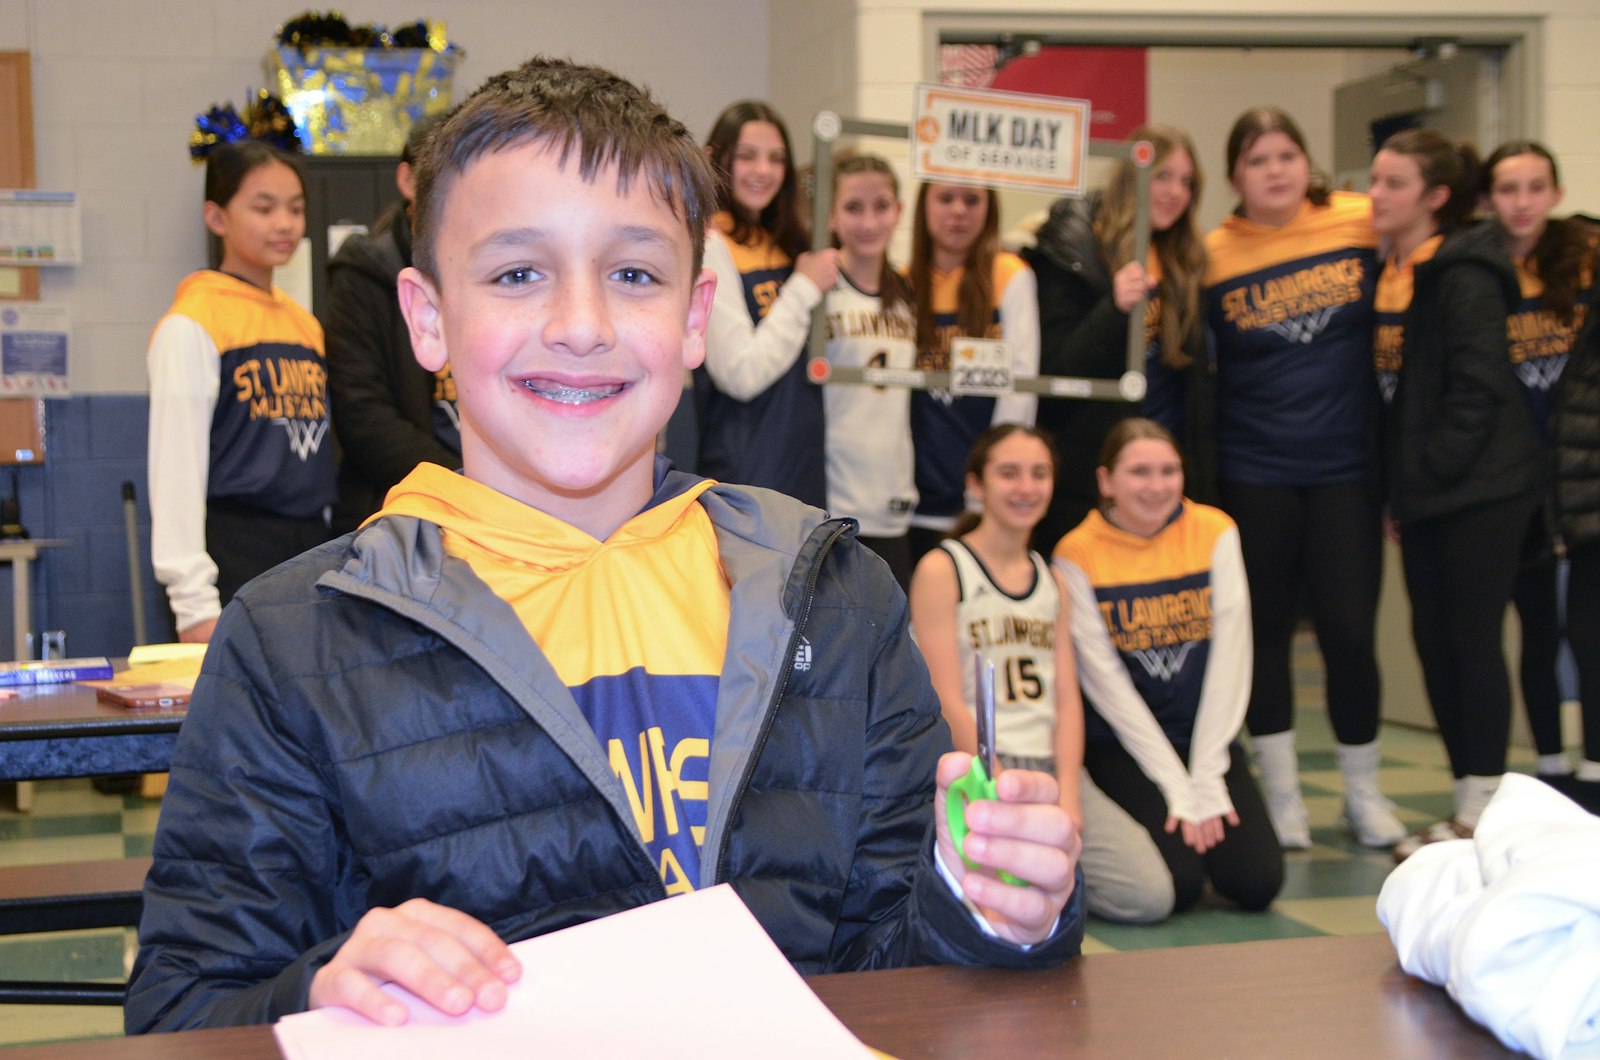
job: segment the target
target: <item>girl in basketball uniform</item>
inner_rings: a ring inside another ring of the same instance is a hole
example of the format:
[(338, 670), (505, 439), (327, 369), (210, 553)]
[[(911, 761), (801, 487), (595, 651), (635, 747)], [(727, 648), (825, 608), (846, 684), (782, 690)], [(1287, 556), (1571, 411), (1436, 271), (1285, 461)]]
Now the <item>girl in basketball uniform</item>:
[[(917, 368), (930, 371), (948, 370), (951, 364), (951, 340), (958, 337), (1002, 340), (1008, 345), (1012, 377), (1037, 376), (1039, 352), (1038, 307), (1033, 274), (1021, 258), (998, 249), (998, 201), (993, 189), (926, 183), (919, 189), (913, 224), (912, 258), (909, 273), (917, 309)], [(919, 391), (911, 397), (911, 423), (915, 450), (918, 503), (909, 534), (914, 563), (948, 533), (964, 509), (962, 468), (975, 441), (990, 425), (1002, 423), (1033, 424), (1037, 398), (1030, 394), (1010, 393), (995, 397)]]
[(1237, 739), (1249, 697), (1251, 674), (1250, 604), (1237, 528), (1225, 512), (1183, 498), (1183, 463), (1170, 433), (1150, 419), (1130, 418), (1115, 424), (1105, 442), (1096, 472), (1103, 504), (1060, 542), (1054, 555), (1070, 604), (1079, 675), (1087, 698), (1085, 764), (1094, 784), (1142, 825), (1139, 847), (1153, 846), (1174, 890), (1176, 911), (1196, 903), (1208, 878), (1217, 892), (1247, 910), (1265, 909), (1277, 895), (1285, 876), (1282, 850)]
[(1061, 804), (1078, 825), (1085, 843), (1082, 858), (1089, 910), (1109, 919), (1144, 923), (1164, 918), (1174, 906), (1174, 892), (1152, 847), (1137, 845), (1138, 825), (1082, 779), (1083, 718), (1063, 583), (1043, 557), (1028, 548), (1031, 533), (1046, 509), (1053, 486), (1055, 457), (1052, 445), (1036, 429), (1017, 424), (1000, 424), (982, 432), (966, 463), (965, 485), (981, 511), (963, 514), (952, 535), (918, 562), (910, 592), (911, 623), (958, 750), (976, 753), (975, 688), (977, 656), (996, 665), (996, 748), (1002, 767), (1051, 771), (1061, 784)]
[(765, 103), (745, 101), (729, 106), (714, 124), (705, 149), (719, 180), (719, 208), (708, 230), (705, 261), (719, 279), (707, 335), (705, 364), (694, 372), (699, 445), (698, 473), (715, 479), (772, 488), (819, 507), (825, 504), (822, 391), (806, 379), (803, 352), (808, 337), (811, 312), (837, 281), (836, 250), (808, 251), (810, 235), (803, 218), (788, 132), (780, 116)]
[[(915, 320), (909, 282), (889, 264), (887, 249), (901, 214), (898, 181), (890, 164), (878, 156), (861, 154), (835, 157), (830, 227), (839, 250), (839, 280), (826, 299), (827, 359), (831, 364), (853, 368), (912, 369), (915, 361)], [(909, 588), (912, 567), (906, 535), (916, 498), (909, 418), (909, 389), (836, 383), (825, 388), (827, 508), (833, 514), (857, 518), (862, 542), (887, 561), (903, 589)]]
[(1380, 686), (1374, 641), (1381, 570), (1381, 523), (1371, 435), (1375, 400), (1371, 366), (1374, 289), (1377, 267), (1370, 201), (1363, 195), (1333, 192), (1312, 168), (1302, 132), (1286, 113), (1269, 107), (1249, 110), (1235, 122), (1227, 143), (1227, 173), (1240, 205), (1207, 239), (1206, 318), (1216, 346), (1219, 497), (1238, 527), (1250, 586), (1255, 666), (1247, 721), (1274, 826), (1285, 848), (1307, 848), (1311, 840), (1295, 755), (1290, 651), (1302, 601), (1310, 614), (1325, 665), (1327, 707), (1345, 787), (1344, 821), (1360, 844), (1390, 847), (1406, 833), (1378, 788)]
[[(1503, 144), (1488, 157), (1481, 172), (1481, 200), (1487, 205), (1504, 247), (1517, 269), (1521, 296), (1508, 321), (1509, 352), (1542, 443), (1549, 447), (1554, 403), (1573, 344), (1588, 312), (1595, 261), (1595, 229), (1579, 220), (1552, 217), (1563, 196), (1556, 161), (1548, 149), (1530, 140)], [(1551, 544), (1556, 528), (1549, 523), (1547, 506), (1539, 512), (1513, 596), (1522, 629), (1520, 679), (1525, 709), (1538, 755), (1537, 772), (1541, 778), (1569, 788), (1573, 769), (1563, 750), (1556, 669), (1562, 635), (1559, 614), (1556, 554)], [(1600, 742), (1590, 748), (1589, 782), (1600, 783)], [(1586, 696), (1585, 701), (1600, 709), (1600, 698)]]
[(1389, 251), (1380, 285), (1385, 305), (1397, 300), (1389, 291), (1401, 287), (1408, 304), (1388, 344), (1397, 369), (1395, 390), (1384, 417), (1389, 508), (1398, 530), (1416, 648), (1429, 699), (1455, 780), (1454, 813), (1395, 846), (1398, 859), (1435, 840), (1470, 836), (1505, 770), (1511, 698), (1501, 630), (1529, 527), (1548, 490), (1547, 456), (1510, 359), (1507, 320), (1520, 297), (1517, 277), (1494, 225), (1465, 226), (1476, 201), (1476, 154), (1430, 130), (1408, 130), (1389, 137), (1372, 162), (1373, 220)]
[(151, 336), (147, 357), (150, 386), (148, 465), (152, 519), (151, 552), (156, 577), (165, 586), (180, 640), (207, 642), (221, 609), (245, 582), (329, 538), (329, 512), (337, 494), (329, 421), (322, 327), (309, 312), (272, 284), (273, 269), (287, 263), (305, 232), (305, 196), (300, 172), (291, 158), (264, 144), (250, 141), (219, 146), (207, 157), (204, 214), (206, 227), (222, 241), (219, 268), (192, 273), (179, 284), (176, 299)]

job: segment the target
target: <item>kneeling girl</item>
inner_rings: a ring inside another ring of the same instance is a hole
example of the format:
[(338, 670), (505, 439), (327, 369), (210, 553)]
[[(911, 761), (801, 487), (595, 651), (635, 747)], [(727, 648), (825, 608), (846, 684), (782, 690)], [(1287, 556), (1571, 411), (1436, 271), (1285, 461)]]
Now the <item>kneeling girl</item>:
[(1182, 460), (1170, 433), (1151, 420), (1135, 418), (1121, 421), (1107, 437), (1096, 474), (1103, 503), (1057, 545), (1054, 556), (1068, 593), (1079, 677), (1087, 699), (1084, 762), (1093, 783), (1144, 827), (1131, 856), (1143, 856), (1153, 844), (1173, 883), (1175, 912), (1196, 903), (1207, 878), (1219, 894), (1248, 910), (1265, 909), (1284, 882), (1283, 853), (1237, 738), (1250, 696), (1252, 653), (1249, 595), (1236, 525), (1224, 512), (1184, 499)]

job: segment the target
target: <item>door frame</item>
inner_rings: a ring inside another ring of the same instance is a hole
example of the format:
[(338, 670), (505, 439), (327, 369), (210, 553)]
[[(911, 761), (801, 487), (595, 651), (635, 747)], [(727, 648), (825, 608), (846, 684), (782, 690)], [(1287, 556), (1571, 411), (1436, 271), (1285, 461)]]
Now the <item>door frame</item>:
[(976, 12), (927, 12), (924, 16), (924, 76), (936, 78), (940, 43), (1000, 44), (1019, 40), (1062, 45), (1205, 48), (1294, 47), (1325, 48), (1413, 48), (1425, 43), (1451, 42), (1463, 47), (1493, 47), (1505, 50), (1502, 71), (1503, 135), (1507, 138), (1541, 138), (1543, 125), (1543, 17), (1362, 16), (1163, 15), (987, 14)]

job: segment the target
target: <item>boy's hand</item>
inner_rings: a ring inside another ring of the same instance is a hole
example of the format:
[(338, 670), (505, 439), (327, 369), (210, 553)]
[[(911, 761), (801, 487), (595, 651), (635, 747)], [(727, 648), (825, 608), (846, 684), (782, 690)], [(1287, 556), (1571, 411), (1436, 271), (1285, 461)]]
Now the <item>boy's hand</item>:
[(394, 908), (375, 908), (367, 912), (333, 958), (314, 975), (308, 996), (309, 1008), (343, 1005), (379, 1023), (392, 1026), (406, 1022), (406, 1007), (379, 989), (380, 983), (395, 982), (445, 1014), (462, 1015), (475, 1005), (486, 1011), (499, 1011), (507, 1001), (506, 985), (520, 978), (522, 967), (508, 947), (487, 926), (465, 913), (417, 897)]
[[(1004, 769), (995, 783), (999, 801), (978, 800), (967, 804), (965, 854), (984, 870), (970, 870), (952, 844), (944, 806), (950, 784), (968, 771), (972, 756), (957, 751), (940, 757), (934, 810), (940, 856), (967, 895), (1000, 937), (1017, 944), (1034, 944), (1047, 938), (1071, 895), (1082, 842), (1074, 823), (1060, 804), (1057, 781), (1046, 773)], [(1032, 885), (1025, 888), (1001, 882), (996, 875), (1001, 868)]]

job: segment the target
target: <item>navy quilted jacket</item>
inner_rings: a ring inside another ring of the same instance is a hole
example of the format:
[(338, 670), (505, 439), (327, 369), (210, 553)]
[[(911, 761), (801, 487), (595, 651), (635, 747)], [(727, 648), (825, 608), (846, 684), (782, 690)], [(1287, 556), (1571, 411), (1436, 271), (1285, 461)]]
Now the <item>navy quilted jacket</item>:
[[(603, 750), (557, 676), (512, 613), (461, 561), (445, 556), (434, 524), (393, 516), (294, 560), (248, 586), (224, 612), (176, 750), (146, 890), (140, 950), (125, 1012), (130, 1033), (269, 1021), (304, 1007), (311, 979), (366, 909), (420, 896), (467, 911), (513, 942), (660, 899), (665, 891)], [(802, 973), (932, 963), (1048, 966), (1076, 952), (1082, 935), (1081, 882), (1054, 938), (1027, 952), (983, 935), (934, 868), (931, 835), (935, 761), (951, 744), (923, 663), (908, 636), (904, 600), (884, 565), (853, 540), (853, 526), (771, 492), (719, 485), (703, 495), (732, 587), (729, 643), (712, 748), (701, 885), (728, 881)], [(676, 493), (690, 478), (672, 472), (661, 488)], [(802, 641), (811, 648), (806, 668), (793, 664)]]

